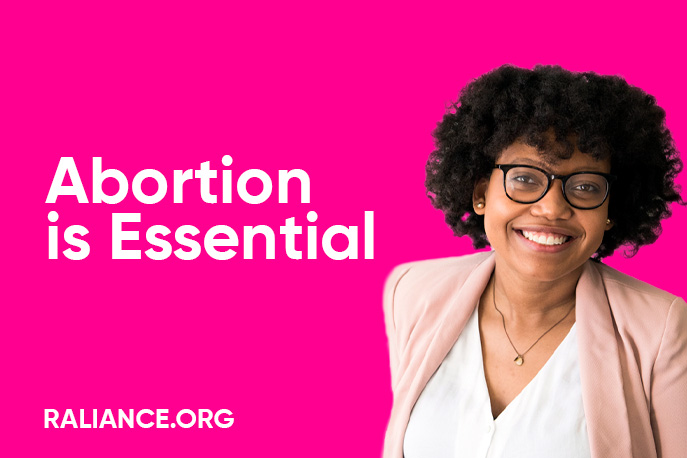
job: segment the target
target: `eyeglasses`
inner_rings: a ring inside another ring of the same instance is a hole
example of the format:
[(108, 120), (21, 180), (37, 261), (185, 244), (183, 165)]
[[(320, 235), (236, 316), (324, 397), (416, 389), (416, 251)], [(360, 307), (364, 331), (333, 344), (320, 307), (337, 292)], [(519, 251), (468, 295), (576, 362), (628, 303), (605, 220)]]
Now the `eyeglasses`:
[(560, 179), (563, 195), (566, 201), (573, 207), (579, 209), (594, 209), (600, 207), (608, 197), (610, 184), (618, 178), (613, 175), (597, 172), (578, 172), (567, 175), (554, 175), (535, 166), (515, 164), (496, 164), (495, 167), (503, 171), (504, 179), (504, 189), (508, 198), (518, 203), (529, 204), (537, 202), (546, 195), (555, 179)]

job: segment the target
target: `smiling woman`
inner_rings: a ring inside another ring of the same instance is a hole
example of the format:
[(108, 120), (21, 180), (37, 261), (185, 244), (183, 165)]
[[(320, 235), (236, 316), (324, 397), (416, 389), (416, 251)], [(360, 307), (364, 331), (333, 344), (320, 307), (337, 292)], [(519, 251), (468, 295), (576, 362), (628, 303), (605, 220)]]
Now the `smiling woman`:
[(600, 261), (622, 245), (630, 246), (630, 254), (659, 237), (661, 220), (669, 216), (671, 202), (683, 202), (673, 181), (682, 165), (664, 122), (665, 114), (652, 97), (618, 77), (569, 72), (559, 67), (538, 66), (533, 70), (504, 66), (471, 82), (436, 129), (437, 148), (427, 164), (427, 191), (435, 207), (442, 209), (455, 235), (469, 235), (477, 249), (490, 244), (492, 251), (464, 257), (416, 262), (396, 267), (387, 282), (384, 298), (395, 401), (386, 437), (385, 457), (436, 457), (687, 457), (687, 306), (683, 300), (604, 266)]

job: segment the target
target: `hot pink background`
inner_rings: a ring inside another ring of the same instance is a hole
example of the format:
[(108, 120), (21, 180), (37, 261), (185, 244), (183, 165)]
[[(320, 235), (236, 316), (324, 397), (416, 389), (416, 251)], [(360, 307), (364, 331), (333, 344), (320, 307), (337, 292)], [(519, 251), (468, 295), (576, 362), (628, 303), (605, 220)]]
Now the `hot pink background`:
[[(448, 104), (468, 81), (505, 62), (530, 67), (537, 63), (558, 64), (570, 69), (618, 74), (652, 94), (666, 110), (678, 148), (687, 149), (687, 104), (682, 61), (685, 15), (679, 7), (661, 6), (649, 10), (587, 1), (566, 8), (546, 1), (526, 7), (514, 4), (410, 6), (397, 2), (372, 5), (367, 2), (234, 5), (60, 3), (12, 2), (1, 10), (2, 73), (1, 104), (3, 283), (0, 356), (2, 456), (220, 456), (379, 457), (391, 402), (387, 348), (381, 305), (381, 288), (391, 267), (403, 261), (471, 253), (470, 240), (455, 238), (423, 193), (424, 163), (433, 146), (430, 134)], [(318, 211), (321, 231), (333, 224), (362, 224), (363, 210), (375, 211), (375, 260), (291, 261), (277, 247), (277, 260), (212, 260), (205, 254), (195, 261), (111, 261), (110, 222), (112, 212), (142, 212), (142, 230), (154, 224), (192, 224), (204, 231), (215, 224), (280, 226), (291, 215), (301, 225), (308, 210)], [(77, 204), (72, 197), (44, 204), (60, 156), (74, 156), (89, 190), (91, 156), (103, 156), (104, 166), (121, 169), (131, 179), (138, 170), (155, 167), (170, 178), (172, 169), (196, 168), (207, 159), (218, 170), (223, 153), (233, 155), (235, 172), (257, 167), (275, 176), (278, 169), (304, 168), (312, 178), (312, 204), (204, 205), (191, 185), (184, 205), (171, 204), (171, 195), (160, 204), (145, 207), (130, 196), (120, 205)], [(43, 408), (189, 408), (232, 409), (237, 422), (230, 429), (43, 430)], [(617, 254), (608, 263), (636, 277), (685, 297), (685, 210), (678, 207), (659, 241), (628, 261)], [(84, 261), (48, 260), (48, 211), (58, 210), (60, 228), (79, 223), (90, 229), (91, 255)]]

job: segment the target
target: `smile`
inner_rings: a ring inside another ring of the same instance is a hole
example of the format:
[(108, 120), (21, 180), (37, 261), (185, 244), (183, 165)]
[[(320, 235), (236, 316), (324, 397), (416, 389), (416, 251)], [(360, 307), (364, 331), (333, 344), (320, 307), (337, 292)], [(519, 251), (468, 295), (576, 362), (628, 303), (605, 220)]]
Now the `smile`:
[(521, 233), (525, 238), (535, 243), (542, 245), (548, 246), (561, 245), (568, 241), (571, 237), (560, 234), (541, 232), (535, 232), (522, 230)]

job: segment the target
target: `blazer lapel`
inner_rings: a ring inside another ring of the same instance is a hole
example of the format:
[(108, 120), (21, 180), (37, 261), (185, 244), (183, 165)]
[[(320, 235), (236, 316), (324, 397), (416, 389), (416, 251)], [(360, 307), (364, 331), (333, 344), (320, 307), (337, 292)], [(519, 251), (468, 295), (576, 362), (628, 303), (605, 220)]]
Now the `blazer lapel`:
[(602, 457), (617, 456), (628, 457), (632, 456), (631, 438), (628, 415), (623, 390), (623, 380), (617, 340), (613, 318), (602, 278), (592, 261), (588, 261), (578, 283), (576, 291), (576, 320), (578, 324), (578, 349), (584, 409), (592, 457)]
[(424, 388), (431, 377), (438, 368), (458, 338), (478, 303), (482, 294), (488, 283), (494, 269), (494, 256), (492, 252), (485, 260), (476, 267), (463, 284), (450, 298), (450, 305), (447, 309), (440, 324), (429, 345), (425, 356), (409, 388), (409, 399), (412, 399), (404, 421), (406, 427), (413, 406)]
[[(457, 280), (455, 291), (447, 292), (449, 305), (441, 318), (439, 325), (424, 353), (418, 355), (417, 366), (413, 360), (406, 368), (404, 376), (399, 382), (395, 389), (394, 394), (395, 399), (385, 441), (384, 457), (403, 458), (403, 440), (412, 410), (422, 391), (431, 377), (440, 365), (452, 347), (467, 323), (469, 318), (477, 305), (494, 269), (494, 252), (486, 254), (485, 259), (477, 265), (460, 287)], [(408, 380), (404, 380), (406, 376), (412, 377)], [(404, 402), (397, 402), (400, 398)]]

